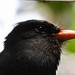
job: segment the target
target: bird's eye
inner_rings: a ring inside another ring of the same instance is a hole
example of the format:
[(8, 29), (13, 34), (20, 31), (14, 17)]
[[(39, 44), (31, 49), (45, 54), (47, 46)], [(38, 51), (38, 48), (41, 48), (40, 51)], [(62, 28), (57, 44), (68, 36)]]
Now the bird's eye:
[(46, 28), (44, 26), (40, 26), (36, 28), (35, 27), (35, 31), (39, 33), (43, 33), (42, 34), (46, 33)]

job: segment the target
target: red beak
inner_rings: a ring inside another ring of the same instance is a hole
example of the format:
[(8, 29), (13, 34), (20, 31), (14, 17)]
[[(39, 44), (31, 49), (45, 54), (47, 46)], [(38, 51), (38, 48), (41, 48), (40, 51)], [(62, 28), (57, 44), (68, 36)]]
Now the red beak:
[(61, 30), (60, 32), (56, 34), (56, 37), (63, 40), (67, 40), (74, 39), (75, 37), (75, 31), (73, 30)]

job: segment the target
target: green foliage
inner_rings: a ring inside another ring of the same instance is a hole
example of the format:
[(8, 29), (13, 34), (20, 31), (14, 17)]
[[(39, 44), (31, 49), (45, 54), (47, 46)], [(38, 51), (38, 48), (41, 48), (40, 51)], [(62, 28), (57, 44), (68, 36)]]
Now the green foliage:
[(70, 40), (67, 46), (67, 50), (72, 53), (75, 53), (75, 39), (71, 40)]
[(65, 11), (66, 9), (70, 9), (72, 5), (72, 3), (68, 2), (62, 2), (58, 1), (60, 2), (56, 1), (58, 2), (44, 2), (47, 6), (48, 4), (48, 8), (49, 6), (55, 13), (59, 13)]

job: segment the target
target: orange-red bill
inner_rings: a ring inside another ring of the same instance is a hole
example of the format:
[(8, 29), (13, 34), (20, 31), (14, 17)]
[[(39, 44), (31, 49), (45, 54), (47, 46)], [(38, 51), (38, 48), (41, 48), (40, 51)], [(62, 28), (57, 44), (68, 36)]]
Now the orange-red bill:
[(61, 30), (60, 32), (55, 35), (60, 39), (65, 40), (67, 40), (74, 39), (75, 37), (75, 31), (73, 30)]

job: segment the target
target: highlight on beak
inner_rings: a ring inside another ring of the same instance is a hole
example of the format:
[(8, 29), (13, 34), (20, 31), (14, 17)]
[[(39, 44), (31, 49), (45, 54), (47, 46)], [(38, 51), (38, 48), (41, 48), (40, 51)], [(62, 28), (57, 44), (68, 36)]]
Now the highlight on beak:
[(56, 37), (62, 40), (66, 41), (67, 40), (74, 39), (75, 37), (75, 31), (73, 30), (61, 30), (60, 32), (56, 34)]

